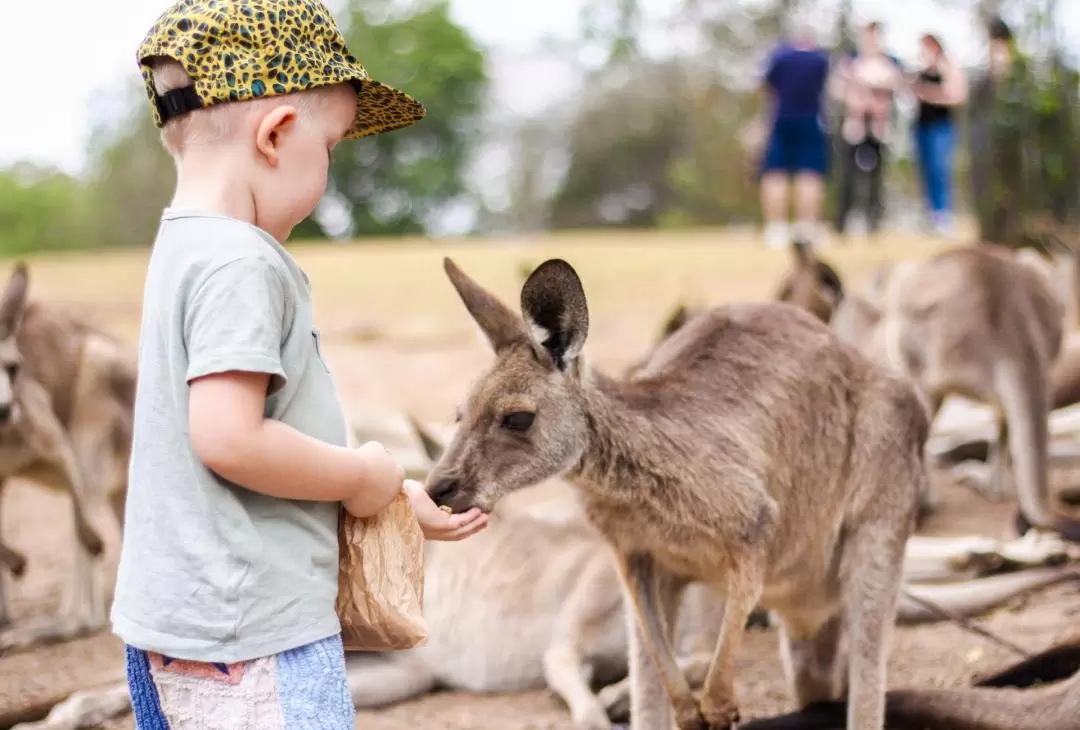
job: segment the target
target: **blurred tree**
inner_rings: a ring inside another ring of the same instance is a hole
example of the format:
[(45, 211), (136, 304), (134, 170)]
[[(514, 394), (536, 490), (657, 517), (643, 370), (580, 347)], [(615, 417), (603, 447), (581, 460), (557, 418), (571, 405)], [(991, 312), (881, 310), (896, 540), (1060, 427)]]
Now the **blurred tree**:
[(570, 166), (552, 202), (550, 223), (553, 228), (564, 228), (615, 225), (646, 227), (659, 225), (659, 215), (673, 204), (674, 188), (668, 172), (686, 135), (688, 107), (678, 88), (679, 70), (668, 64), (627, 58), (594, 74), (587, 83), (589, 90), (568, 131)]
[(607, 226), (679, 226), (729, 223), (754, 217), (757, 210), (756, 180), (740, 141), (741, 133), (758, 109), (762, 59), (782, 33), (782, 19), (793, 0), (777, 0), (755, 5), (683, 0), (670, 15), (671, 32), (690, 37), (668, 58), (654, 58), (642, 52), (640, 40), (626, 40), (627, 28), (639, 32), (633, 3), (616, 0), (593, 0), (594, 17), (609, 17), (608, 25), (590, 28), (586, 40), (602, 39), (610, 45), (606, 63), (587, 77), (587, 93), (567, 131), (571, 159), (563, 182), (553, 200), (550, 218), (552, 227)]
[(161, 212), (171, 198), (175, 183), (174, 164), (161, 144), (159, 131), (154, 124), (146, 102), (145, 91), (139, 86), (130, 91), (125, 115), (119, 120), (104, 121), (91, 132), (89, 146), (89, 166), (86, 190), (86, 218), (81, 228), (82, 246), (110, 248), (148, 246), (152, 244), (160, 219)]
[[(390, 4), (351, 4), (345, 34), (350, 49), (364, 62), (372, 77), (406, 91), (426, 105), (427, 117), (412, 127), (341, 145), (335, 152), (330, 174), (330, 194), (347, 202), (351, 226), (348, 232), (355, 236), (411, 234), (425, 231), (441, 210), (459, 201), (467, 192), (465, 177), (467, 158), (479, 133), (477, 121), (488, 82), (484, 53), (465, 29), (451, 19), (447, 0), (435, 1), (396, 17)], [(315, 232), (309, 222), (303, 232)]]
[(81, 233), (82, 214), (85, 208), (82, 198), (83, 190), (78, 181), (59, 171), (27, 164), (19, 164), (0, 172), (0, 255), (15, 256), (45, 250), (59, 250), (77, 248), (82, 244)]
[[(1055, 0), (1031, 0), (1026, 23), (1019, 29), (1020, 39), (1026, 34), (1028, 43), (1013, 42), (1012, 63), (1004, 77), (993, 83), (982, 68), (969, 109), (970, 123), (979, 126), (973, 138), (972, 163), (976, 165), (975, 207), (981, 239), (1015, 246), (1029, 244), (1033, 228), (1043, 230), (1049, 221), (1063, 229), (1080, 221), (1080, 73), (1065, 59), (1056, 25), (1058, 18)], [(980, 6), (985, 18), (1001, 4), (983, 1)], [(1025, 53), (1020, 46), (1025, 45), (1031, 50)]]

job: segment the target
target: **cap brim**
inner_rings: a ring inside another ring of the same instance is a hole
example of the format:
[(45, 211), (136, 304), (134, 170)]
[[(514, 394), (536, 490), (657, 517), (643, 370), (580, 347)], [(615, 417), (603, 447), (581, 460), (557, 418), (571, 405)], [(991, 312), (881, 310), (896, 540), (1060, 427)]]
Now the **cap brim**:
[(383, 83), (369, 79), (359, 80), (357, 112), (353, 126), (346, 135), (346, 139), (355, 139), (395, 130), (410, 126), (423, 119), (427, 113), (422, 104), (408, 95)]

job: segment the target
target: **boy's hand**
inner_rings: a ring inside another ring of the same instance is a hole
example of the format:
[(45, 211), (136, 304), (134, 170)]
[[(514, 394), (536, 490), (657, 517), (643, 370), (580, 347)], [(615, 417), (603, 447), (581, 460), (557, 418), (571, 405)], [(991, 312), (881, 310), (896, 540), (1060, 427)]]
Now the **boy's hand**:
[(414, 480), (406, 479), (404, 485), (425, 537), (430, 540), (449, 541), (459, 541), (484, 529), (488, 523), (488, 516), (475, 508), (460, 514), (450, 514), (444, 511), (433, 502), (421, 483)]
[(404, 468), (394, 461), (388, 449), (378, 442), (370, 441), (358, 447), (356, 453), (363, 461), (364, 478), (354, 497), (344, 501), (345, 509), (357, 518), (368, 517), (388, 506), (401, 490), (404, 482)]

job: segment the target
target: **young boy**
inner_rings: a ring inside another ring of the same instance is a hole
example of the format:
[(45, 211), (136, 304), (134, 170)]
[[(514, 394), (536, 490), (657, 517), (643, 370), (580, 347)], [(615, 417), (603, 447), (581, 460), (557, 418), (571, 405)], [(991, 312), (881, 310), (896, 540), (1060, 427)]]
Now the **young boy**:
[(307, 277), (281, 245), (324, 193), (331, 150), (341, 141), (408, 126), (424, 117), (423, 106), (402, 93), (369, 79), (363, 67), (349, 54), (328, 10), (315, 0), (179, 0), (152, 27), (137, 53), (155, 118), (178, 170), (175, 195), (163, 218), (148, 267), (143, 304), (133, 446), (125, 530), (112, 615), (113, 629), (127, 645), (128, 679), (138, 728), (261, 730), (304, 728), (351, 729), (354, 721), (335, 606), (338, 564), (337, 526), (341, 502), (353, 516), (373, 516), (405, 487), (427, 538), (457, 541), (485, 527), (487, 518), (475, 511), (455, 516), (442, 513), (376, 442), (351, 450), (335, 384), (321, 354)]

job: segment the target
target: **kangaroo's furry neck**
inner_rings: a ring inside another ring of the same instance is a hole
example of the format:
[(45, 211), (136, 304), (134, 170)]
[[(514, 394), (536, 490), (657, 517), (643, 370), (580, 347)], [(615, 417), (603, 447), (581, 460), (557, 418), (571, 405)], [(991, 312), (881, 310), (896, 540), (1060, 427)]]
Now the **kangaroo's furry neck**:
[(605, 497), (630, 497), (641, 492), (642, 488), (659, 487), (672, 481), (673, 466), (679, 463), (679, 447), (664, 430), (658, 412), (659, 399), (647, 388), (637, 383), (620, 381), (590, 369), (583, 374), (581, 385), (581, 401), (588, 426), (585, 444), (580, 461), (566, 476), (586, 492), (598, 492)]

